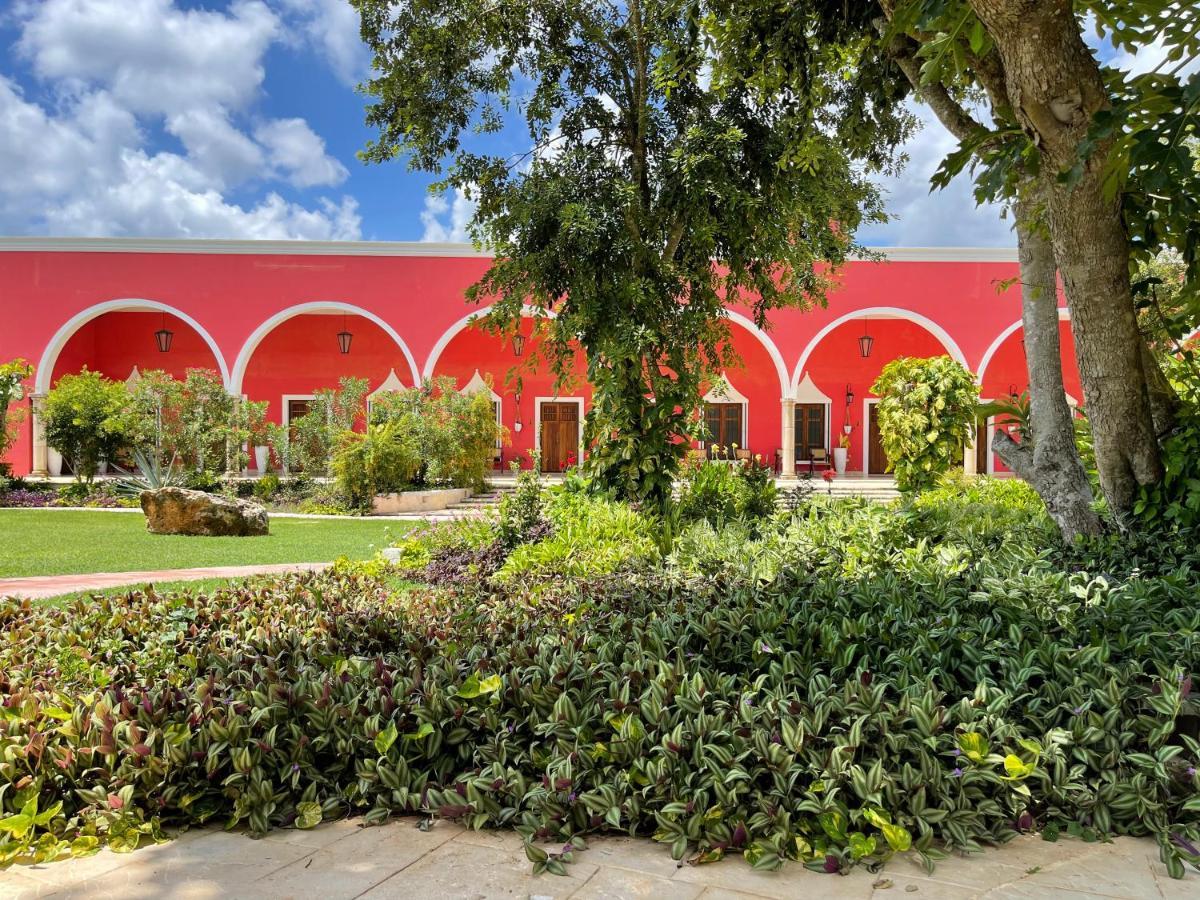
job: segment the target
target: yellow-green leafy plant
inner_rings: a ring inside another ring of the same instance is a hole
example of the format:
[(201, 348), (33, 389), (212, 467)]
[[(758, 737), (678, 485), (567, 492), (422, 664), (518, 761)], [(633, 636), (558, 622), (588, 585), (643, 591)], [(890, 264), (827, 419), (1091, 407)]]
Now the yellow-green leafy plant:
[(117, 455), (126, 445), (124, 413), (128, 395), (123, 385), (85, 368), (77, 374), (62, 376), (44, 400), (45, 431), (47, 443), (69, 460), (78, 480), (92, 481), (101, 463), (115, 460)]
[(879, 397), (878, 412), (882, 444), (901, 491), (919, 490), (932, 486), (941, 474), (962, 463), (965, 445), (975, 426), (978, 406), (978, 389), (973, 376), (964, 366), (947, 356), (928, 358), (901, 357), (886, 364), (871, 390)]

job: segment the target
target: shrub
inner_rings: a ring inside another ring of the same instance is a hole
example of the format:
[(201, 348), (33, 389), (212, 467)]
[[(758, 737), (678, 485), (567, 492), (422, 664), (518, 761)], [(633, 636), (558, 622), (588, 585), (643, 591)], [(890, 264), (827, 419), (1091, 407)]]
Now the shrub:
[(528, 589), (537, 584), (558, 579), (593, 579), (632, 569), (639, 569), (658, 558), (658, 545), (655, 535), (655, 521), (619, 502), (575, 492), (551, 491), (546, 511), (550, 524), (550, 534), (540, 540), (524, 542), (511, 551), (495, 576), (501, 584), (519, 584)]
[(0, 461), (5, 456), (15, 443), (17, 436), (17, 430), (23, 411), (18, 408), (14, 409), (10, 408), (12, 403), (21, 401), (24, 396), (24, 382), (32, 376), (34, 369), (26, 360), (18, 358), (0, 365)]
[(770, 470), (758, 460), (736, 462), (715, 460), (709, 461), (693, 458), (684, 466), (684, 477), (678, 503), (680, 518), (686, 522), (703, 520), (715, 525), (742, 519), (752, 522), (768, 517), (775, 511), (778, 493)]
[(370, 386), (365, 378), (342, 377), (336, 389), (322, 389), (316, 391), (308, 413), (293, 422), (294, 438), (285, 438), (286, 451), (291, 463), (299, 463), (305, 472), (312, 476), (322, 476), (328, 473), (333, 452), (345, 432), (353, 430), (365, 415), (365, 401)]
[(400, 431), (411, 439), (423, 464), (418, 480), (431, 485), (447, 485), (481, 490), (493, 463), (496, 441), (502, 437), (489, 395), (482, 393), (466, 395), (456, 390), (452, 378), (436, 378), (420, 387), (387, 393), (377, 398), (373, 404), (371, 418), (374, 423), (394, 422)]
[(973, 376), (965, 367), (947, 356), (924, 358), (901, 357), (885, 365), (871, 390), (879, 397), (878, 414), (883, 446), (895, 475), (898, 488), (903, 491), (918, 490), (932, 486), (940, 475), (962, 461), (964, 445), (974, 426), (978, 409), (978, 390)]
[(278, 475), (273, 472), (270, 472), (253, 481), (252, 495), (261, 502), (265, 503), (271, 501), (280, 490), (281, 481)]
[(44, 400), (45, 432), (48, 444), (63, 454), (70, 461), (77, 478), (92, 481), (101, 462), (114, 460), (126, 442), (123, 416), (128, 396), (123, 385), (84, 368), (79, 374), (62, 376)]
[(332, 461), (331, 470), (340, 491), (354, 508), (369, 509), (375, 495), (400, 491), (411, 484), (422, 464), (415, 441), (399, 421), (389, 421), (382, 424), (369, 424), (365, 433), (344, 431)]
[(516, 463), (512, 463), (512, 469), (516, 474), (516, 483), (513, 491), (501, 497), (499, 506), (498, 539), (506, 549), (511, 550), (521, 544), (544, 537), (549, 529), (549, 523), (544, 515), (543, 506), (544, 487), (540, 474), (540, 461), (535, 453), (532, 468), (521, 471)]

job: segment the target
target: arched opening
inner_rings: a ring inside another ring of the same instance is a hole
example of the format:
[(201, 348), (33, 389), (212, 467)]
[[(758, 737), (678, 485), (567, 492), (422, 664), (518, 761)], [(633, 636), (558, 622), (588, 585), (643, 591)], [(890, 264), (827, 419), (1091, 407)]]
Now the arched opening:
[[(981, 362), (978, 378), (981, 401), (1007, 401), (1018, 397), (1028, 390), (1028, 372), (1025, 354), (1023, 330), (1020, 320), (1004, 330), (989, 348)], [(1082, 397), (1081, 381), (1073, 348), (1073, 339), (1068, 311), (1062, 308), (1059, 318), (1060, 357), (1065, 390), (1072, 406), (1078, 405), (1074, 398)], [(1003, 475), (1010, 474), (1010, 470), (991, 450), (991, 438), (996, 428), (1006, 428), (1005, 423), (990, 420), (980, 423), (980, 441), (984, 445), (978, 449), (977, 466), (979, 473)], [(986, 443), (982, 441), (986, 431)]]
[[(829, 434), (835, 446), (844, 441), (847, 446), (847, 471), (876, 475), (886, 474), (887, 460), (882, 448), (875, 409), (876, 399), (871, 389), (886, 363), (901, 357), (925, 358), (948, 355), (960, 362), (965, 362), (961, 350), (944, 330), (925, 318), (907, 311), (887, 308), (874, 308), (856, 311), (836, 320), (816, 335), (802, 354), (794, 374), (798, 420), (803, 406), (812, 405), (801, 401), (801, 385), (813, 398), (830, 397)], [(868, 357), (862, 355), (864, 333), (871, 338)], [(810, 423), (797, 421), (815, 431)]]
[(336, 388), (342, 378), (365, 378), (369, 391), (375, 391), (390, 380), (411, 386), (414, 382), (410, 354), (389, 327), (365, 315), (341, 308), (310, 308), (297, 314), (277, 317), (260, 327), (239, 356), (234, 372), (234, 389), (251, 401), (267, 401), (267, 420), (286, 425), (305, 414), (317, 390)]
[[(150, 300), (126, 299), (106, 302), (82, 311), (62, 326), (47, 345), (38, 364), (35, 391), (45, 393), (62, 374), (78, 371), (84, 366), (118, 380), (125, 380), (136, 366), (141, 371), (158, 369), (183, 378), (187, 368), (212, 368), (219, 372), (224, 383), (228, 384), (228, 369), (216, 341), (195, 319), (165, 304)], [(164, 350), (155, 333), (169, 330), (170, 338)]]
[[(513, 342), (471, 326), (474, 319), (486, 313), (486, 309), (466, 317), (446, 331), (431, 352), (424, 370), (425, 377), (450, 377), (459, 390), (475, 391), (489, 384), (500, 423), (509, 433), (509, 442), (497, 451), (496, 466), (504, 470), (512, 460), (528, 468), (533, 450), (541, 450), (543, 471), (562, 472), (573, 456), (577, 460), (582, 447), (583, 427), (582, 417), (590, 406), (592, 390), (585, 380), (586, 366), (582, 351), (577, 352), (572, 370), (576, 376), (571, 384), (556, 390), (554, 376), (540, 355), (535, 319), (529, 315), (522, 321), (519, 357)], [(530, 360), (535, 360), (533, 369), (526, 367)]]

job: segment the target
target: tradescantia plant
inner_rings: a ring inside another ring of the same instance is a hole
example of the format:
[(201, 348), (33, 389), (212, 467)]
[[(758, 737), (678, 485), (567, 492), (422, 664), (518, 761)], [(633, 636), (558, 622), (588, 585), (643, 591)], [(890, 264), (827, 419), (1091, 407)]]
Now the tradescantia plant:
[[(1022, 486), (970, 487), (972, 513), (945, 513), (959, 489), (950, 485), (898, 508), (817, 498), (753, 542), (737, 531), (720, 565), (691, 568), (691, 556), (714, 553), (723, 533), (681, 541), (669, 559), (610, 577), (548, 583), (531, 604), (523, 587), (396, 588), (376, 566), (265, 580), (203, 596), (130, 593), (49, 608), (11, 601), (0, 609), (4, 709), (0, 734), (0, 860), (8, 862), (87, 852), (104, 841), (125, 849), (175, 826), (218, 821), (258, 833), (358, 813), (373, 825), (403, 812), (454, 818), (474, 827), (512, 827), (523, 835), (534, 869), (561, 873), (594, 831), (652, 835), (677, 857), (703, 864), (737, 852), (762, 869), (793, 860), (830, 873), (909, 852), (931, 865), (949, 849), (1007, 840), (1018, 832), (1155, 834), (1171, 872), (1181, 874), (1200, 836), (1200, 763), (1191, 675), (1200, 663), (1200, 614), (1192, 600), (1199, 556), (1192, 541), (1131, 577), (1103, 554), (1062, 567), (1043, 550), (1053, 527), (1036, 507), (1019, 520), (988, 509), (1001, 501), (1021, 501)], [(476, 523), (460, 534), (474, 548), (487, 545), (487, 527)], [(3, 823), (22, 815), (20, 834)]]

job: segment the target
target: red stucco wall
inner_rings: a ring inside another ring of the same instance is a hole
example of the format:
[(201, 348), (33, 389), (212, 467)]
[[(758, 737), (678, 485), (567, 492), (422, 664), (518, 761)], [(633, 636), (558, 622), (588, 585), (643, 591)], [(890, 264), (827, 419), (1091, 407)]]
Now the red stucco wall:
[[(223, 248), (184, 242), (155, 245), (173, 252), (112, 252), (141, 244), (66, 242), (31, 251), (12, 239), (0, 244), (0, 359), (22, 356), (37, 365), (57, 338), (62, 350), (52, 362), (51, 379), (85, 365), (123, 380), (133, 368), (163, 368), (181, 376), (188, 366), (215, 365), (229, 375), (229, 389), (271, 402), (271, 419), (280, 419), (282, 394), (307, 394), (348, 374), (367, 377), (374, 389), (393, 367), (404, 385), (426, 372), (453, 375), (462, 386), (478, 367), (503, 397), (504, 424), (513, 431), (517, 414), (513, 390), (504, 383), (515, 357), (497, 339), (470, 329), (447, 336), (475, 307), (465, 304), (463, 291), (487, 269), (488, 259), (440, 246), (429, 256), (421, 245), (387, 248), (347, 244), (344, 249), (303, 245)], [(862, 402), (882, 364), (898, 355), (958, 354), (976, 372), (1000, 335), (1021, 317), (1017, 287), (998, 288), (1017, 273), (1016, 261), (995, 261), (995, 253), (946, 251), (943, 259), (915, 259), (901, 251), (893, 261), (852, 261), (841, 271), (826, 307), (772, 312), (766, 332), (757, 335), (738, 318), (752, 314), (745, 306), (733, 305), (732, 344), (745, 365), (727, 372), (731, 384), (748, 399), (749, 448), (770, 460), (781, 443), (781, 397), (801, 380), (800, 362), (832, 402), (831, 437), (835, 443), (844, 419), (846, 383), (853, 388), (851, 470), (862, 467)], [(984, 396), (1025, 380), (1019, 329), (992, 352), (983, 383)], [(524, 425), (505, 457), (526, 453), (535, 444), (535, 400), (555, 394), (548, 373), (526, 370), (520, 415)], [(342, 326), (341, 315), (287, 312), (305, 304), (352, 306), (346, 322), (355, 339), (349, 356), (338, 353), (335, 335)], [(171, 307), (166, 326), (176, 333), (171, 353), (160, 354), (152, 334), (163, 323), (160, 312), (127, 311), (149, 303)], [(858, 355), (861, 317), (837, 326), (838, 319), (865, 315), (876, 346), (868, 361)], [(32, 451), (27, 428), (9, 457), (17, 472), (29, 471)], [(1070, 351), (1069, 324), (1063, 323), (1067, 390), (1079, 397), (1078, 378)], [(587, 385), (580, 383), (563, 395), (591, 397)], [(397, 338), (355, 311), (378, 318), (395, 332)], [(217, 348), (216, 358), (206, 339), (183, 319), (191, 318)], [(117, 310), (86, 320), (103, 303)]]

